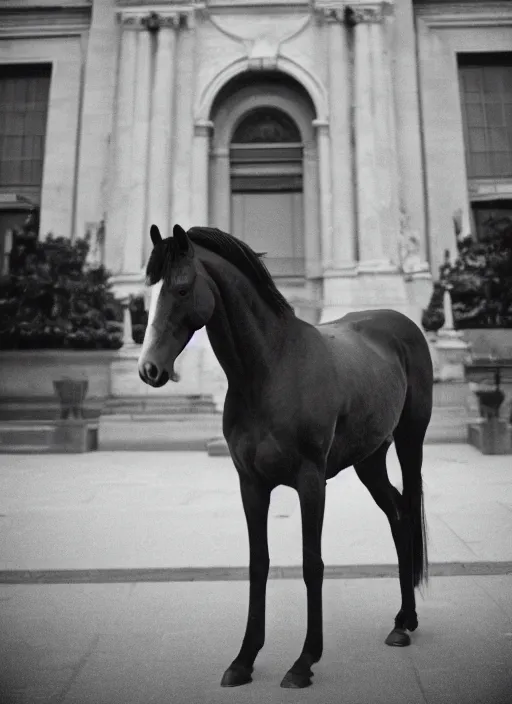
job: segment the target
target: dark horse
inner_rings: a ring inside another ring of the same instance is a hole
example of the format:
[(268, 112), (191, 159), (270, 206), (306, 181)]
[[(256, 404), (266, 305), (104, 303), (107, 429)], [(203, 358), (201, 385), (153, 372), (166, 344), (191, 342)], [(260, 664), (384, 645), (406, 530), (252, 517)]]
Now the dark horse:
[[(307, 591), (307, 632), (301, 654), (280, 683), (285, 687), (304, 688), (311, 683), (312, 665), (320, 659), (323, 648), (322, 605), (323, 566), (321, 544), (326, 481), (351, 465), (388, 519), (397, 551), (402, 602), (386, 644), (405, 647), (418, 624), (414, 590), (427, 576), (427, 554), (421, 470), (423, 443), (432, 408), (433, 372), (428, 346), (422, 332), (408, 317), (389, 309), (351, 313), (334, 322), (315, 326), (298, 319), (274, 283), (260, 257), (248, 245), (217, 229), (194, 227), (187, 232), (176, 224), (171, 237), (164, 240), (153, 224), (150, 235), (154, 246), (147, 267), (147, 283), (153, 286), (148, 323), (139, 363), (140, 378), (149, 385), (159, 387), (175, 376), (173, 364), (196, 330), (206, 325), (207, 334), (228, 381), (222, 426), (239, 478), (250, 543), (250, 584), (248, 621), (240, 651), (222, 677), (222, 686), (236, 686), (250, 682), (255, 658), (264, 644), (266, 587), (269, 565), (267, 522), (271, 490), (281, 484), (297, 489), (301, 507), (303, 542), (303, 576)], [(402, 470), (403, 494), (391, 485), (387, 475), (386, 454), (393, 439)]]

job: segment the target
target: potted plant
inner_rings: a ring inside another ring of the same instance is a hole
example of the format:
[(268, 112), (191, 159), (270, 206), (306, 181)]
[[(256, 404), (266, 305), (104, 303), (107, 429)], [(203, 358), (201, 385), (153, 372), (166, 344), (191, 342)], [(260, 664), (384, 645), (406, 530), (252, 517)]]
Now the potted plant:
[(97, 418), (109, 393), (110, 385), (110, 367), (116, 350), (122, 346), (122, 308), (113, 295), (109, 282), (110, 274), (103, 266), (89, 264), (87, 260), (89, 245), (87, 238), (73, 240), (49, 235), (43, 240), (39, 240), (33, 218), (14, 234), (8, 274), (0, 282), (0, 420), (33, 419), (43, 420), (61, 417), (61, 408), (55, 394), (56, 388), (63, 397), (82, 395), (81, 404), (88, 388), (89, 397), (83, 406), (84, 418)]

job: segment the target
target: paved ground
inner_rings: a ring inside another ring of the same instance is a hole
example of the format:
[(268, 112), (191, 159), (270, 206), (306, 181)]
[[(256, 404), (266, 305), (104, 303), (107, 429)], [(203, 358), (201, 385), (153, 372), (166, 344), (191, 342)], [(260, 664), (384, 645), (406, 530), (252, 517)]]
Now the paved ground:
[[(258, 702), (342, 702), (346, 704), (512, 704), (512, 465), (510, 457), (484, 457), (467, 445), (430, 445), (425, 448), (425, 493), (430, 536), (430, 558), (437, 571), (467, 576), (434, 577), (418, 605), (420, 624), (410, 648), (392, 649), (383, 643), (399, 604), (398, 579), (326, 579), (324, 589), (325, 650), (312, 687), (301, 692), (279, 689), (280, 679), (298, 654), (305, 630), (305, 590), (301, 579), (274, 579), (269, 582), (267, 643), (257, 662), (253, 684), (229, 691), (219, 687), (221, 674), (239, 648), (245, 620), (248, 593), (247, 574), (247, 538), (235, 471), (227, 458), (208, 458), (205, 453), (102, 452), (76, 456), (0, 456), (0, 623), (0, 704), (207, 704)], [(358, 576), (378, 564), (387, 568), (372, 574), (393, 574), (396, 559), (387, 522), (350, 468), (329, 483), (323, 546), (328, 575)], [(300, 522), (296, 495), (281, 488), (273, 496), (270, 518), (270, 547), (274, 576), (300, 575)], [(390, 452), (391, 481), (401, 484), (396, 457)], [(52, 583), (72, 580), (79, 579), (104, 583)], [(486, 576), (468, 576), (468, 570), (483, 572)]]
[[(0, 570), (98, 569), (115, 568), (246, 567), (248, 558), (248, 542), (236, 473), (229, 458), (210, 458), (204, 453), (99, 452), (81, 455), (27, 456), (0, 456)], [(485, 457), (468, 445), (428, 445), (425, 449), (424, 476), (431, 562), (440, 563), (491, 561), (512, 561), (512, 461), (510, 456)], [(328, 484), (323, 546), (324, 561), (328, 565), (396, 564), (396, 556), (387, 521), (350, 467)], [(271, 562), (273, 566), (296, 566), (301, 564), (300, 514), (296, 493), (284, 487), (274, 491), (269, 523)], [(400, 474), (395, 453), (390, 451), (389, 471), (393, 482), (400, 485)]]
[(419, 608), (420, 626), (409, 649), (389, 648), (383, 644), (397, 606), (398, 586), (395, 579), (327, 580), (325, 584), (325, 654), (315, 670), (314, 685), (306, 690), (282, 690), (278, 683), (299, 652), (304, 634), (305, 589), (299, 580), (270, 581), (268, 595), (267, 642), (258, 659), (253, 682), (241, 688), (224, 690), (219, 685), (222, 673), (238, 649), (244, 625), (248, 587), (246, 582), (169, 584), (21, 586), (0, 588), (0, 622), (2, 627), (0, 677), (0, 701), (4, 704), (215, 704), (275, 703), (414, 704), (510, 704), (512, 700), (512, 577), (435, 578)]

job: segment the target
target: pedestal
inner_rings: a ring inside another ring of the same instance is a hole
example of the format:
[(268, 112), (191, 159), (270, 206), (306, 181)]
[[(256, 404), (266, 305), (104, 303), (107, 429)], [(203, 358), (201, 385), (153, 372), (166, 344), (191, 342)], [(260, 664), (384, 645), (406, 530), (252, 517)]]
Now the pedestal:
[(506, 420), (498, 419), (485, 419), (481, 418), (468, 424), (468, 443), (480, 450), (482, 454), (489, 455), (495, 455), (512, 454), (512, 427)]
[(54, 430), (52, 452), (61, 453), (81, 453), (91, 451), (96, 451), (98, 448), (98, 424), (82, 419), (57, 420)]
[(440, 330), (437, 338), (434, 344), (438, 367), (438, 374), (435, 380), (442, 381), (463, 381), (465, 378), (465, 373), (464, 364), (467, 358), (469, 347), (460, 334), (453, 330), (449, 331)]

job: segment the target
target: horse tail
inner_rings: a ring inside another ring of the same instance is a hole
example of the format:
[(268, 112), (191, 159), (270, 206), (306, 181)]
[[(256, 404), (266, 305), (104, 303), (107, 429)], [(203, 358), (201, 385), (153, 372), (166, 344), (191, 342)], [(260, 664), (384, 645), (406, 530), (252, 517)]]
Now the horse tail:
[[(402, 500), (404, 513), (409, 526), (412, 557), (413, 582), (415, 587), (428, 582), (427, 529), (425, 511), (422, 474), (423, 454), (423, 442), (430, 418), (432, 404), (431, 393), (416, 395), (416, 403), (413, 403), (413, 396), (409, 394), (402, 417), (394, 434), (396, 452), (401, 466), (403, 485)], [(422, 398), (422, 402), (418, 404), (418, 398)]]
[(410, 523), (412, 550), (413, 572), (413, 579), (414, 587), (418, 586), (422, 583), (426, 584), (428, 581), (428, 565), (427, 532), (421, 471), (421, 463), (417, 471), (403, 472), (403, 498), (405, 511)]

